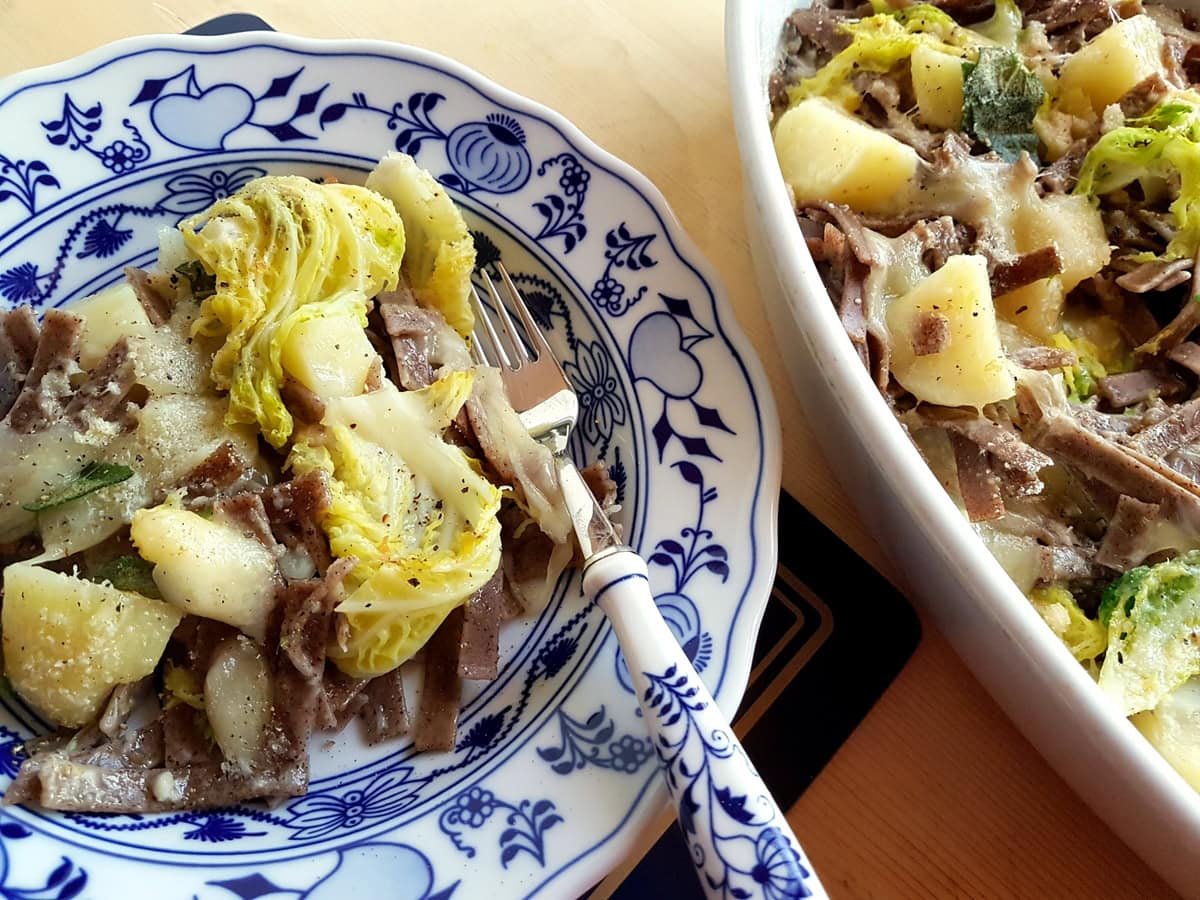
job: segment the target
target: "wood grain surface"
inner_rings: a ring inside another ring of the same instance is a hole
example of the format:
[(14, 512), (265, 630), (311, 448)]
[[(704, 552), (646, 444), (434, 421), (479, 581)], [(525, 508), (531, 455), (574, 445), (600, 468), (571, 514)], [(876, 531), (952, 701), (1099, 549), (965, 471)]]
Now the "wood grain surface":
[[(828, 468), (792, 396), (758, 297), (744, 231), (741, 178), (724, 71), (723, 5), (715, 0), (438, 0), (353, 0), (232, 4), (210, 0), (0, 0), (0, 75), (69, 58), (102, 43), (142, 33), (178, 32), (223, 12), (256, 12), (279, 30), (317, 37), (364, 37), (414, 44), (452, 56), (505, 86), (562, 112), (600, 145), (644, 172), (666, 196), (684, 226), (719, 272), (740, 322), (759, 351), (776, 392), (783, 427), (785, 488), (886, 574), (890, 570)], [(1172, 893), (1059, 779), (993, 703), (939, 634), (926, 622), (924, 640), (909, 665), (789, 816), (832, 897), (963, 897), (996, 898), (1172, 897)]]

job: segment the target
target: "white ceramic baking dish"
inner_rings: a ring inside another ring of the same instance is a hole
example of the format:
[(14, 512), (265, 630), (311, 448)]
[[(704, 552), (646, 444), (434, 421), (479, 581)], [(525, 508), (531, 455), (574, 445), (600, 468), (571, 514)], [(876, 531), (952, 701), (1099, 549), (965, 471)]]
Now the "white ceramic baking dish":
[(749, 236), (774, 333), (793, 380), (796, 396), (845, 486), (866, 521), (903, 574), (914, 598), (922, 603), (968, 665), (1042, 754), (1106, 822), (1140, 855), (1186, 897), (1200, 897), (1200, 796), (1166, 763), (1132, 725), (1109, 707), (1104, 696), (1052, 633), (987, 550), (938, 483), (881, 398), (846, 337), (802, 237), (775, 157), (769, 128), (767, 82), (777, 60), (781, 27), (788, 13), (809, 0), (727, 0), (726, 53), (734, 116), (746, 183)]

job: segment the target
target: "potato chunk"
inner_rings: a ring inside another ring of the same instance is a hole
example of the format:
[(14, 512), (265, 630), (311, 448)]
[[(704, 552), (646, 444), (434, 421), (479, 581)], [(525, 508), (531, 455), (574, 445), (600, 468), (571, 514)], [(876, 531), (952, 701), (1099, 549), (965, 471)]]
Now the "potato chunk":
[(153, 672), (181, 615), (177, 610), (162, 601), (26, 564), (16, 564), (5, 569), (2, 619), (5, 672), (18, 693), (56, 724), (78, 728), (95, 718), (114, 686), (137, 681)]
[(205, 711), (217, 743), (227, 761), (245, 772), (249, 772), (260, 757), (265, 743), (267, 726), (272, 712), (272, 685), (266, 661), (253, 642), (240, 636), (224, 642), (215, 653), (205, 678), (204, 691)]
[(963, 104), (963, 59), (922, 44), (913, 53), (911, 59), (911, 76), (920, 119), (926, 124), (935, 128), (948, 129), (957, 129), (961, 123)]
[(180, 303), (168, 324), (154, 329), (150, 335), (131, 342), (136, 362), (137, 379), (153, 397), (177, 394), (202, 395), (211, 393), (213, 389), (209, 373), (211, 361), (211, 348), (203, 339), (193, 338), (189, 331), (198, 307), (190, 303)]
[(35, 434), (21, 434), (6, 427), (0, 428), (0, 499), (0, 542), (12, 541), (35, 530), (39, 514), (23, 509), (42, 494), (58, 486), (75, 474), (93, 457), (94, 450), (82, 442), (74, 426), (61, 421)]
[[(945, 265), (889, 305), (885, 318), (891, 335), (892, 369), (898, 381), (920, 400), (941, 405), (978, 407), (1013, 396), (1016, 381), (1005, 357), (998, 331), (984, 257), (962, 255), (949, 258)], [(917, 336), (924, 321), (943, 322), (936, 349), (922, 348)]]
[(1056, 107), (1074, 115), (1098, 115), (1110, 104), (1114, 103), (1145, 78), (1162, 71), (1163, 34), (1149, 15), (1142, 14), (1123, 20), (1106, 29), (1066, 60), (1061, 69), (1056, 90)]
[(71, 305), (70, 311), (82, 318), (84, 323), (80, 346), (80, 364), (83, 369), (89, 369), (96, 365), (121, 337), (146, 339), (152, 335), (154, 328), (128, 282), (123, 282)]
[(1056, 276), (1028, 284), (995, 298), (995, 308), (999, 316), (1031, 334), (1045, 340), (1061, 330), (1061, 322), (1065, 301), (1065, 295), (1060, 277)]
[(1200, 791), (1200, 678), (1193, 678), (1166, 696), (1154, 710), (1139, 713), (1132, 718), (1133, 722), (1155, 747), (1192, 787)]
[[(56, 555), (66, 555), (92, 547), (130, 522), (134, 512), (151, 503), (154, 496), (174, 484), (222, 444), (230, 441), (240, 457), (253, 466), (260, 462), (255, 431), (247, 426), (227, 426), (223, 423), (228, 404), (223, 398), (181, 395), (152, 398), (137, 414), (137, 430), (117, 437), (99, 454), (76, 454), (79, 460), (99, 458), (106, 462), (126, 465), (134, 470), (133, 478), (41, 513), (37, 519), (45, 548)], [(71, 472), (78, 471), (83, 462), (77, 461)]]
[(257, 540), (225, 522), (207, 519), (193, 512), (167, 504), (138, 511), (132, 518), (131, 536), (141, 556), (154, 564), (152, 576), (164, 599), (185, 612), (227, 623), (261, 641), (274, 594), (277, 565), (275, 556)]
[(1057, 248), (1063, 271), (1058, 275), (1029, 284), (996, 298), (995, 305), (999, 315), (1040, 338), (1047, 339), (1060, 330), (1060, 323), (1066, 295), (1084, 280), (1098, 273), (1110, 261), (1111, 249), (1100, 213), (1083, 195), (1052, 195), (1039, 199), (1030, 199), (1016, 209), (1012, 230), (1016, 238), (1015, 252), (1030, 252), (1049, 246)]
[(324, 398), (355, 396), (362, 393), (369, 372), (378, 356), (364, 330), (352, 315), (339, 315), (309, 319), (298, 324), (291, 331), (282, 349), (282, 366), (287, 373), (318, 396)]
[(1057, 248), (1063, 267), (1059, 276), (1064, 293), (1068, 293), (1084, 280), (1098, 273), (1110, 261), (1111, 249), (1099, 209), (1093, 206), (1085, 196), (1058, 194), (1048, 196), (1030, 204), (1023, 210), (1015, 229), (1020, 252), (1029, 252), (1051, 245)]
[(920, 159), (913, 149), (881, 131), (874, 129), (822, 98), (810, 98), (785, 111), (774, 127), (774, 142), (783, 176), (800, 202), (822, 200), (843, 203), (859, 211), (885, 212), (895, 207), (902, 196), (906, 196)]

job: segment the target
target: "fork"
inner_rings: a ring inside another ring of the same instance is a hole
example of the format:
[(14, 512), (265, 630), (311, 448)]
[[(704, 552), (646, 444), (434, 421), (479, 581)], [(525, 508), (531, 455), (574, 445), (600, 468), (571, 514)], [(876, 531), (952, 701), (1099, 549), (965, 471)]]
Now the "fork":
[[(776, 804), (733, 731), (657, 609), (649, 586), (647, 565), (633, 548), (621, 544), (609, 519), (597, 503), (568, 454), (568, 441), (579, 412), (577, 397), (552, 350), (502, 263), (493, 263), (506, 299), (486, 271), (479, 272), (495, 313), (490, 313), (476, 290), (472, 292), (479, 325), (470, 342), (476, 363), (498, 367), (510, 401), (531, 436), (551, 451), (583, 560), (582, 588), (586, 597), (598, 605), (614, 628), (689, 851), (705, 894), (710, 897), (766, 898), (825, 897), (825, 892)], [(512, 306), (524, 327), (524, 342), (505, 306)]]

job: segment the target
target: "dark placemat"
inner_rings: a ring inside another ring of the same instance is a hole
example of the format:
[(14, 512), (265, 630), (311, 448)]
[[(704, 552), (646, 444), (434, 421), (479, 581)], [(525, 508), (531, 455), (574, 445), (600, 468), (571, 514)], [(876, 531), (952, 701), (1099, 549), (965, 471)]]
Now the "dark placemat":
[(201, 23), (187, 30), (185, 34), (209, 36), (216, 36), (251, 31), (275, 31), (264, 19), (255, 15), (244, 13), (231, 13), (216, 17)]
[[(898, 591), (787, 493), (781, 495), (779, 526), (779, 564), (772, 597), (763, 619), (748, 688), (734, 723), (744, 745), (782, 809), (790, 808), (867, 713), (906, 662), (920, 640), (920, 625), (912, 609)], [(687, 848), (676, 828), (666, 828), (612, 895), (617, 900), (663, 897), (678, 899), (703, 898)], [(209, 20), (188, 30), (188, 34), (211, 35), (274, 30), (261, 17), (235, 12)]]

